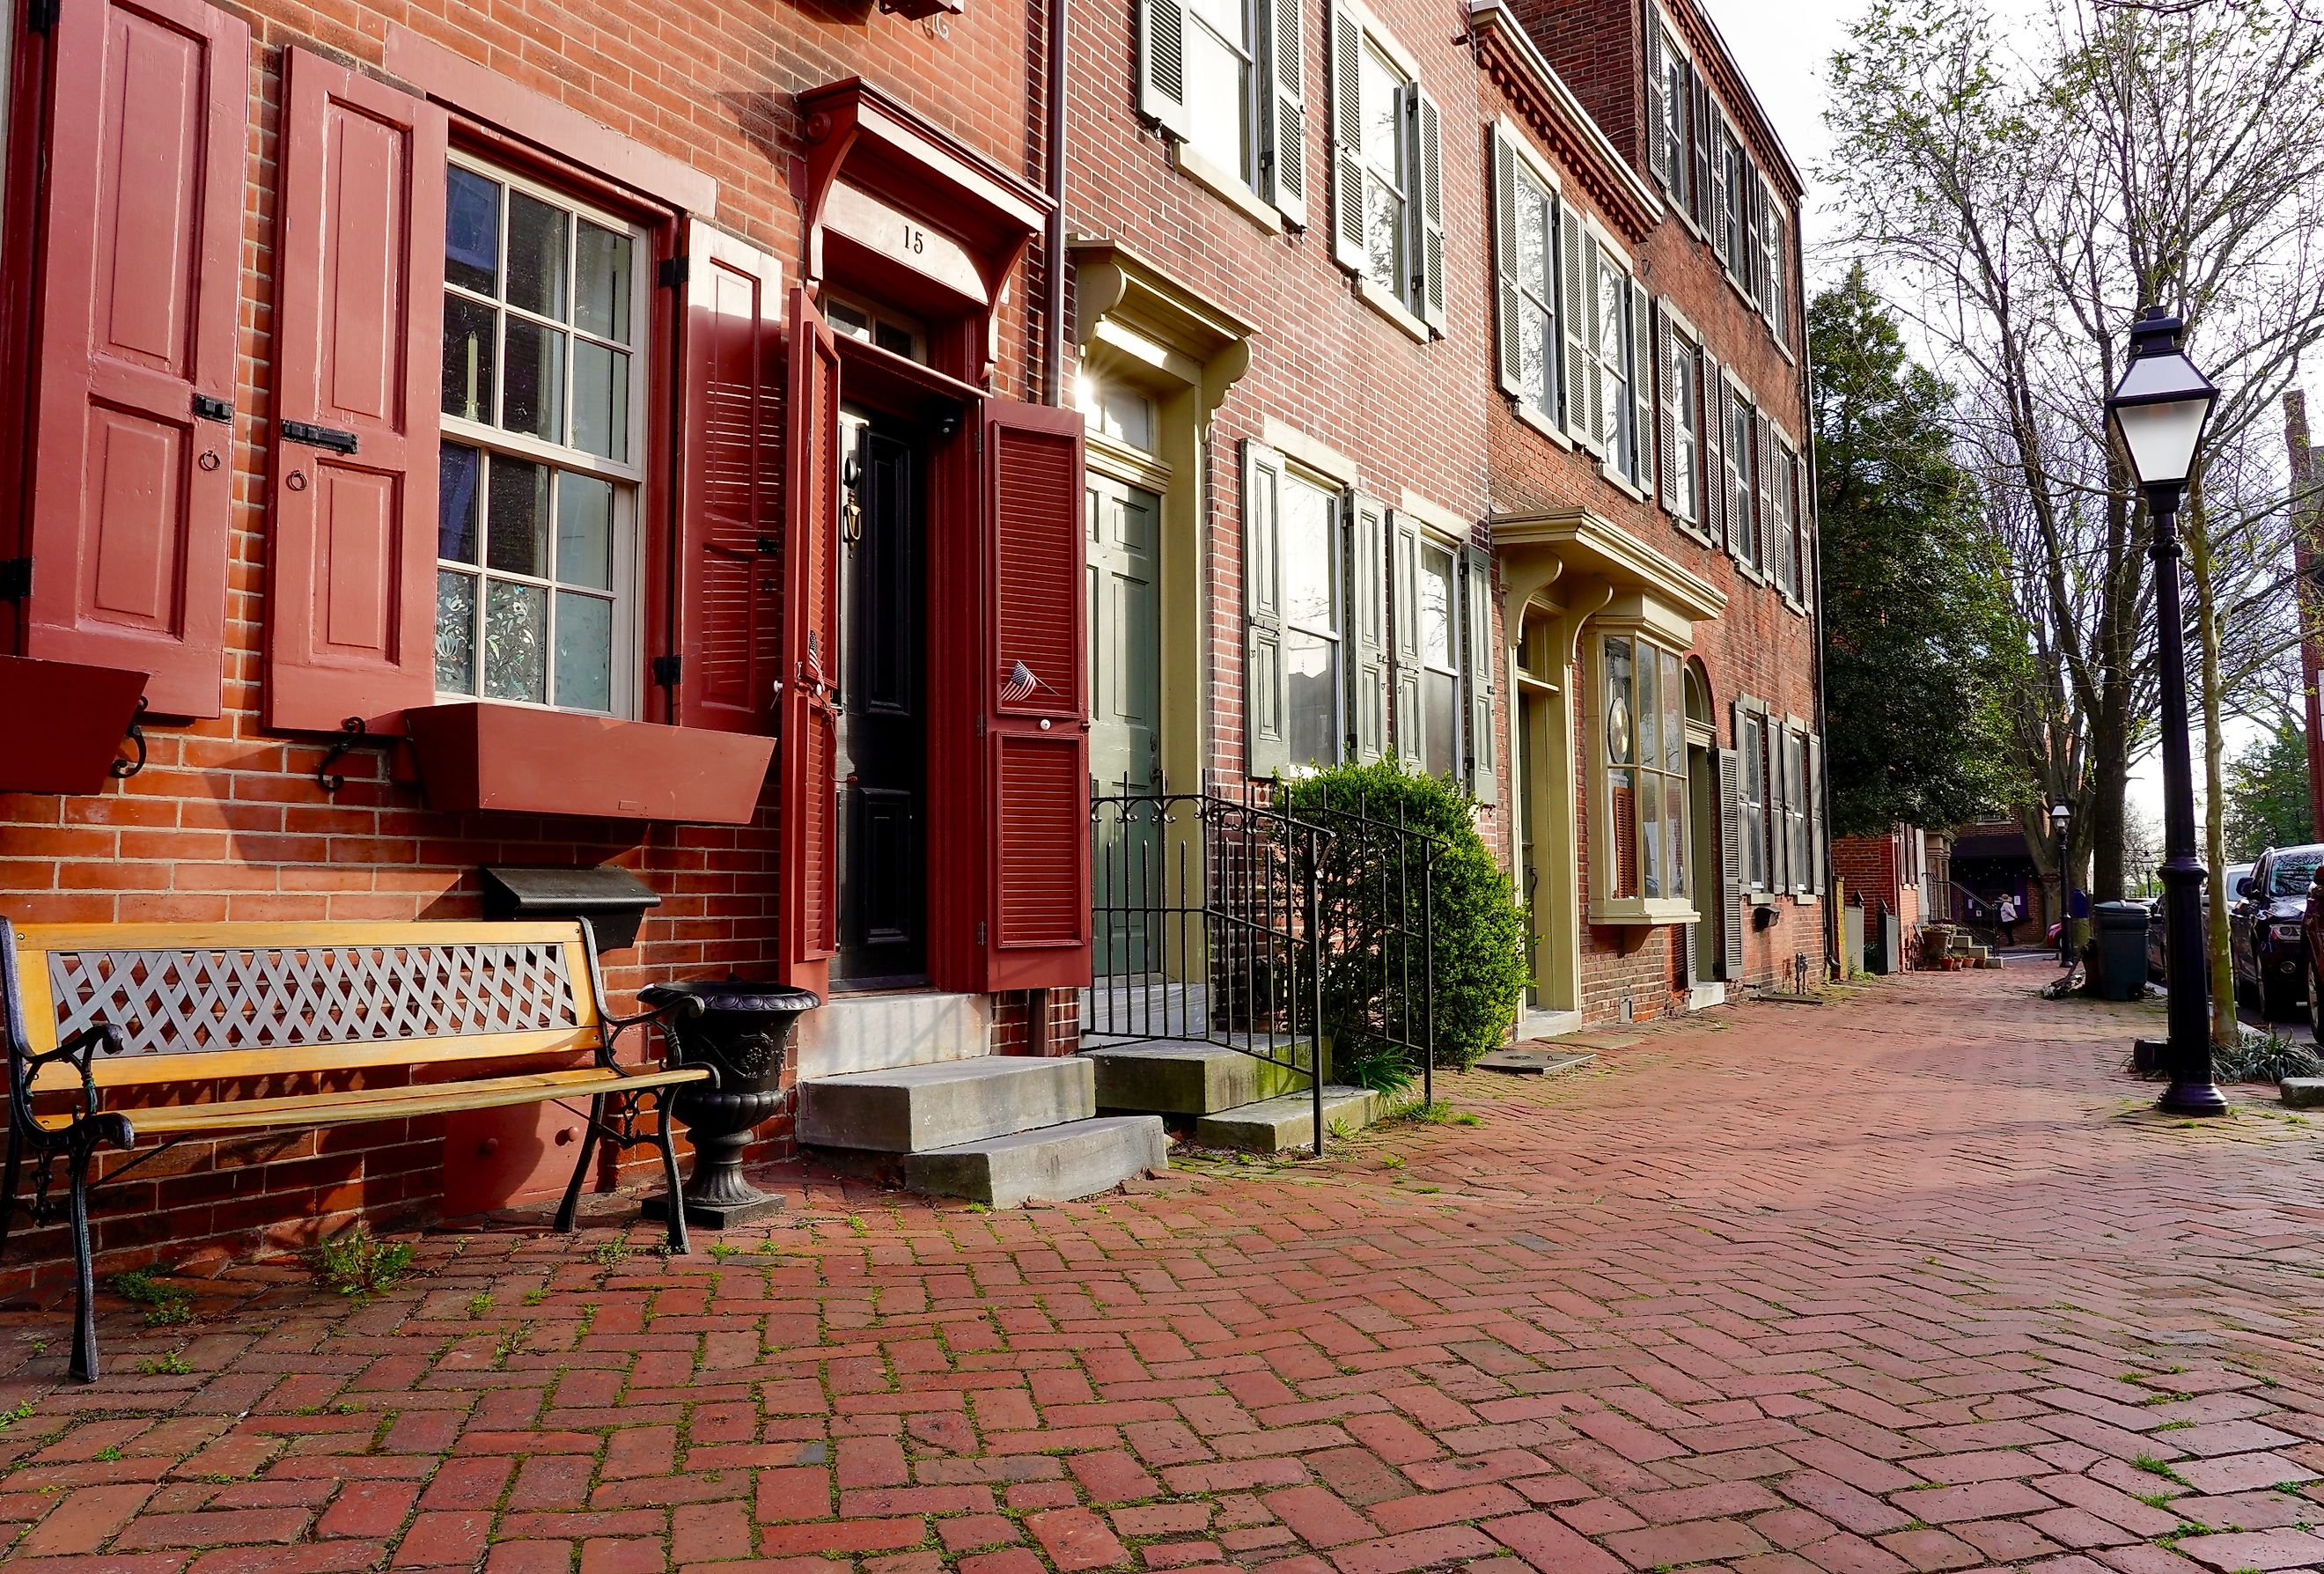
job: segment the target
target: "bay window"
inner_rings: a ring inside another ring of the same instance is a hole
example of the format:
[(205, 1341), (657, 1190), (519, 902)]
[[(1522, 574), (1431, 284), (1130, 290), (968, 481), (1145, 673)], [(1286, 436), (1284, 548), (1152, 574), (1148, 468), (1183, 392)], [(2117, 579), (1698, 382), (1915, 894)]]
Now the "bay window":
[(1599, 922), (1683, 922), (1692, 920), (1683, 676), (1678, 654), (1639, 633), (1605, 633), (1597, 640), (1599, 789), (1591, 814), (1592, 917)]
[(632, 608), (638, 492), (643, 471), (645, 238), (630, 225), (504, 172), (457, 157), (448, 170), (445, 247), (435, 666), (439, 694), (619, 714), (633, 709)]

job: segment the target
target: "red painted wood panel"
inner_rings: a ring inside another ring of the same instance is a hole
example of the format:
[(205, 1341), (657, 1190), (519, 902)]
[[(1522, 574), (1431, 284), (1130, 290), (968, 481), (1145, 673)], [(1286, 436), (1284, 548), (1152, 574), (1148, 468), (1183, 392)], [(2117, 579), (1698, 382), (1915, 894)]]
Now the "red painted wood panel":
[(838, 615), (839, 359), (834, 336), (802, 288), (790, 295), (787, 405), (786, 611), (782, 700), (780, 810), (783, 887), (782, 960), (788, 982), (821, 992), (827, 985), (827, 960), (837, 950), (837, 876), (836, 713), (833, 703)]
[(685, 468), (680, 718), (682, 724), (733, 731), (765, 732), (773, 720), (775, 680), (782, 666), (778, 543), (782, 536), (782, 416), (786, 365), (780, 265), (776, 259), (696, 219), (688, 225), (685, 369)]
[(1084, 526), (1084, 422), (1075, 411), (994, 400), (983, 410), (982, 529), (985, 548), (988, 816), (993, 851), (989, 901), (986, 988), (1069, 987), (1087, 983), (1090, 974), (1089, 803), (1085, 646), (1087, 609)]
[[(264, 695), (266, 724), (279, 730), (336, 730), (347, 716), (361, 716), (373, 732), (399, 732), (403, 709), (432, 704), (439, 369), (447, 128), (444, 110), (296, 48), (286, 51), (275, 327), (276, 400)], [(346, 455), (285, 433), (282, 422), (305, 423), (354, 435), (356, 451)]]
[(29, 546), (35, 563), (25, 646), (32, 657), (145, 670), (151, 707), (167, 714), (214, 717), (221, 713), (233, 424), (196, 415), (196, 396), (232, 401), (249, 79), (247, 24), (197, 0), (113, 0), (63, 8), (54, 35), (54, 107), (43, 216), (46, 239), (36, 355)]

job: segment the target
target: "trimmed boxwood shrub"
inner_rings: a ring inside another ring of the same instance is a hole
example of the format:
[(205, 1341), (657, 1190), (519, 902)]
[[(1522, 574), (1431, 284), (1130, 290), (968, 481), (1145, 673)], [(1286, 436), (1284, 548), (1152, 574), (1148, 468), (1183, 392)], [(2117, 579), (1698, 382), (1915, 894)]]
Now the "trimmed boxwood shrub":
[[(1289, 813), (1334, 833), (1323, 861), (1323, 898), (1335, 947), (1323, 979), (1324, 1024), (1333, 1040), (1335, 1080), (1397, 1091), (1417, 1073), (1417, 1060), (1400, 1045), (1422, 1042), (1428, 1005), (1423, 958), (1416, 953), (1425, 893), (1434, 902), (1434, 1039), (1437, 1063), (1466, 1064), (1504, 1042), (1527, 984), (1526, 925), (1508, 873), (1497, 863), (1474, 826), (1472, 799), (1452, 782), (1387, 762), (1342, 766), (1278, 784), (1277, 801)], [(1415, 843), (1379, 824), (1401, 824), (1436, 839), (1430, 878), (1423, 882)], [(1402, 849), (1409, 878), (1395, 879)]]

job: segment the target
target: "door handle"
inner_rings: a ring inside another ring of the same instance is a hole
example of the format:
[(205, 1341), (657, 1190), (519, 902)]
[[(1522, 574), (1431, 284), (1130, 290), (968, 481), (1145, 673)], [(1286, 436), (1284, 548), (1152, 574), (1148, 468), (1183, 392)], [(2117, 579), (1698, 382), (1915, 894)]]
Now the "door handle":
[(335, 451), (343, 455), (353, 455), (357, 452), (358, 437), (356, 433), (301, 421), (284, 419), (279, 424), (281, 436), (290, 441)]

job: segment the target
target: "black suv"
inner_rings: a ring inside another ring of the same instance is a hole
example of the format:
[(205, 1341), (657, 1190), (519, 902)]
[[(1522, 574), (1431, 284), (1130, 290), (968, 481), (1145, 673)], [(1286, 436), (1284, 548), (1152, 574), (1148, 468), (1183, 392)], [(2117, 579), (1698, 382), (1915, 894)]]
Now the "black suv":
[(2310, 888), (2324, 861), (2324, 844), (2310, 844), (2266, 851), (2230, 894), (2230, 943), (2237, 995), (2245, 999), (2255, 998), (2267, 1021), (2292, 1017), (2304, 1002), (2307, 973), (2302, 923)]

